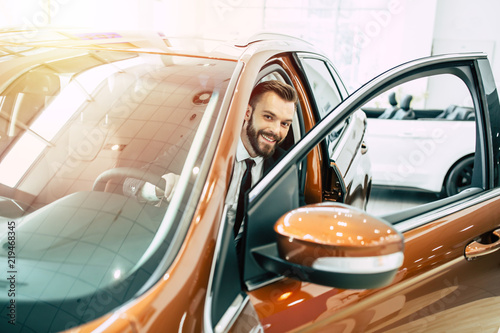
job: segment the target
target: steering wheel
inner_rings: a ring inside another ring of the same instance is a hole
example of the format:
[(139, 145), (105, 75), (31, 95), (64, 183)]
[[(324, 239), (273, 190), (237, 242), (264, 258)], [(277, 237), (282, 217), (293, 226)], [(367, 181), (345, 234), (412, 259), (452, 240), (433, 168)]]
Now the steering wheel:
[(163, 181), (163, 184), (165, 181), (162, 176), (149, 171), (128, 167), (120, 167), (111, 169), (105, 171), (98, 176), (94, 182), (92, 190), (95, 191), (104, 191), (107, 183), (109, 180), (118, 178), (121, 182), (128, 178), (133, 178), (145, 181), (150, 183), (156, 186), (161, 187), (159, 184)]

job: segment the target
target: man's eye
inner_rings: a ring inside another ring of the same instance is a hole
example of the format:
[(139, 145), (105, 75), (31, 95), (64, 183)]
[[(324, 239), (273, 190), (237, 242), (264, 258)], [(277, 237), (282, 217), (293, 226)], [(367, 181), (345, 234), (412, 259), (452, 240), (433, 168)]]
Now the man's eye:
[(290, 124), (288, 123), (282, 123), (282, 126), (286, 128), (290, 127)]
[(264, 118), (267, 120), (272, 120), (272, 117), (268, 115), (264, 115)]

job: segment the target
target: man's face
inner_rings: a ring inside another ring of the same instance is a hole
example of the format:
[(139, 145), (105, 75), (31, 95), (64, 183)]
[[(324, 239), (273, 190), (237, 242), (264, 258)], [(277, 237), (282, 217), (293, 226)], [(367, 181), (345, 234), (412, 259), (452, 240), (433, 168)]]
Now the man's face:
[(273, 92), (266, 92), (260, 98), (256, 104), (254, 110), (249, 104), (245, 116), (245, 123), (242, 130), (242, 140), (245, 147), (252, 157), (261, 156), (266, 158), (272, 155), (277, 147), (285, 138), (291, 125), (295, 107), (294, 103), (286, 101)]

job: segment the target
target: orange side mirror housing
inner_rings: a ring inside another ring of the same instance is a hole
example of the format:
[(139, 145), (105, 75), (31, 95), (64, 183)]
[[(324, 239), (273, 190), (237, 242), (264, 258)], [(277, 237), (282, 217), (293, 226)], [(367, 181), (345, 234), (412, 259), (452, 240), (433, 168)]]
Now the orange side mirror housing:
[(258, 262), (266, 269), (277, 274), (294, 277), (304, 281), (345, 289), (367, 289), (383, 287), (391, 283), (403, 261), (404, 237), (388, 223), (369, 215), (365, 212), (354, 207), (339, 203), (329, 202), (302, 207), (288, 212), (277, 221), (274, 227), (277, 237), (277, 242), (255, 250), (254, 254)]

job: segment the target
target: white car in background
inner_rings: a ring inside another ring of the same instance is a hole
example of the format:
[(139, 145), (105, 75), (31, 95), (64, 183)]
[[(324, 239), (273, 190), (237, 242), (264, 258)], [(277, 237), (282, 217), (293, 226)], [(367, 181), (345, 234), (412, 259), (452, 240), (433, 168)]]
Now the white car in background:
[(405, 93), (398, 106), (395, 91), (391, 91), (388, 97), (389, 105), (384, 108), (379, 107), (363, 108), (368, 117), (366, 143), (369, 149), (372, 165), (373, 185), (393, 188), (424, 191), (437, 193), (443, 196), (450, 196), (460, 192), (471, 185), (474, 159), (476, 131), (475, 113), (473, 108), (455, 104), (450, 104), (445, 108), (430, 108), (424, 106), (430, 104), (425, 95), (417, 102), (423, 107), (415, 108), (410, 107), (414, 96)]

